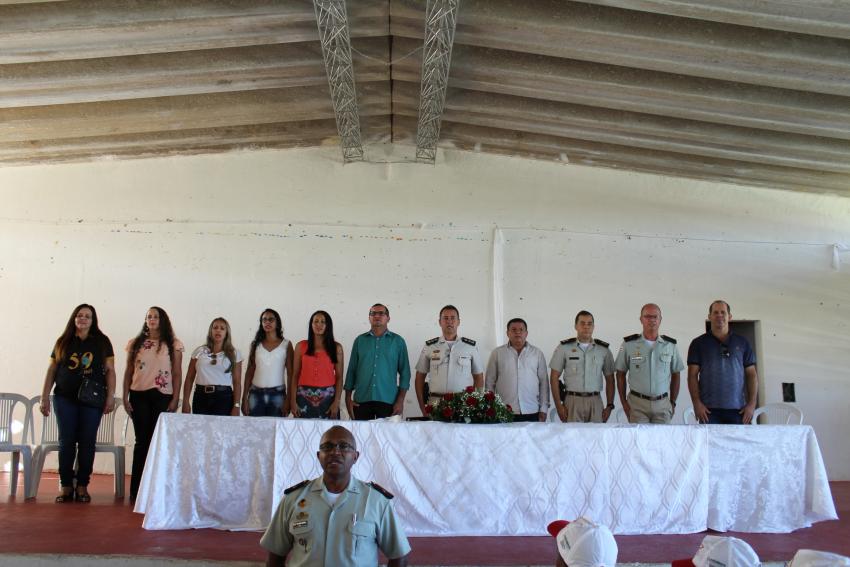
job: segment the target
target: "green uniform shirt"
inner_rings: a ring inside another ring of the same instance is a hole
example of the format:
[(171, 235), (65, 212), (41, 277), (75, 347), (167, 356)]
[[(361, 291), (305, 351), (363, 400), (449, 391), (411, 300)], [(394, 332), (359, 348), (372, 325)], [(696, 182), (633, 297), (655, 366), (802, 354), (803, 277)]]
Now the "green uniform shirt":
[(340, 494), (332, 507), (323, 494), (325, 490), (321, 476), (285, 494), (259, 544), (274, 554), (284, 557), (291, 552), (287, 565), (291, 567), (358, 567), (378, 565), (378, 548), (390, 559), (406, 556), (411, 550), (403, 529), (395, 515), (391, 500), (376, 489), (352, 476), (348, 488)]
[(354, 390), (353, 400), (359, 402), (377, 401), (391, 404), (395, 402), (399, 389), (409, 390), (411, 373), (407, 349), (404, 338), (388, 330), (379, 338), (370, 331), (360, 335), (354, 340), (344, 386), (344, 390)]
[(638, 334), (626, 338), (618, 353), (615, 364), (615, 370), (622, 372), (627, 372), (629, 389), (648, 396), (658, 396), (669, 392), (671, 376), (673, 372), (681, 372), (685, 367), (675, 343), (660, 335), (653, 346), (648, 345), (643, 336)]
[(584, 351), (574, 338), (561, 342), (554, 352), (550, 361), (550, 369), (559, 372), (563, 372), (563, 380), (568, 391), (583, 392), (600, 392), (603, 388), (603, 378), (614, 373), (614, 358), (606, 343), (596, 340)]

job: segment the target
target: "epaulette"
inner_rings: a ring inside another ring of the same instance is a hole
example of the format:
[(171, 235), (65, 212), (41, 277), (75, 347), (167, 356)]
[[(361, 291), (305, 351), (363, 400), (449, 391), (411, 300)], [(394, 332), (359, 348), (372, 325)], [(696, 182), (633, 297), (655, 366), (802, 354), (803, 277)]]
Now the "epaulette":
[(627, 342), (635, 340), (639, 338), (641, 334), (636, 333), (631, 335), (630, 335), (623, 338), (624, 342)]
[(665, 335), (662, 335), (660, 336), (668, 342), (675, 344), (677, 343), (677, 340), (669, 336)]
[(284, 492), (285, 495), (295, 491), (302, 488), (311, 482), (309, 481), (311, 480), (304, 480), (304, 481), (285, 489)]
[(606, 342), (599, 339), (594, 339), (594, 341), (596, 344), (606, 348), (609, 347), (609, 343)]
[(380, 493), (388, 499), (393, 499), (394, 495), (387, 490), (381, 486), (374, 482), (370, 482), (367, 484)]
[(476, 345), (476, 341), (465, 337), (461, 337), (462, 342), (466, 343), (472, 346), (474, 346)]
[(565, 339), (560, 341), (560, 344), (566, 344), (575, 343), (577, 340), (577, 338), (573, 337), (574, 338)]
[(438, 342), (439, 341), (439, 337), (436, 337), (426, 341), (425, 344), (429, 346), (434, 344)]

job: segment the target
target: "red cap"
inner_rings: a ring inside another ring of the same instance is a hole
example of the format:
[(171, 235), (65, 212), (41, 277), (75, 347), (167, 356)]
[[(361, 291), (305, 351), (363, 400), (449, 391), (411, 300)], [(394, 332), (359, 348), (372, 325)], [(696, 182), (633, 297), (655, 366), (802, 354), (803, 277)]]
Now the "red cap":
[(671, 567), (695, 567), (695, 566), (691, 558), (687, 559), (683, 559), (675, 560), (671, 563)]
[(547, 529), (551, 536), (557, 537), (561, 530), (571, 522), (563, 520), (557, 520), (552, 522), (548, 525)]

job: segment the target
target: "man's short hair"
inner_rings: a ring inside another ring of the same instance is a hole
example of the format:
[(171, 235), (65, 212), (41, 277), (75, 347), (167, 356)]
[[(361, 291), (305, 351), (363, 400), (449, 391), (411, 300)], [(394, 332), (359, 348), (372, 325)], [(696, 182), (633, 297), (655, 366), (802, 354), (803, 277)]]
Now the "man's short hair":
[(528, 327), (526, 322), (524, 319), (520, 318), (512, 318), (512, 319), (508, 321), (506, 326), (506, 330), (509, 330), (511, 325), (515, 323), (522, 323), (526, 331), (527, 331)]
[(642, 316), (644, 312), (647, 308), (653, 307), (657, 309), (659, 313), (660, 316), (662, 312), (661, 309), (657, 304), (653, 303), (648, 303), (641, 307), (640, 315)]
[(580, 317), (585, 316), (590, 316), (593, 322), (595, 323), (595, 319), (590, 311), (582, 310), (577, 313), (577, 314), (575, 318), (574, 324), (577, 324)]
[(721, 299), (717, 299), (712, 302), (709, 307), (708, 313), (710, 316), (713, 306), (718, 303), (723, 303), (726, 307), (727, 310), (727, 314), (731, 315), (731, 308), (727, 301)]
[(389, 309), (385, 304), (379, 303), (375, 303), (370, 309), (370, 311), (374, 309), (376, 307), (382, 307), (385, 309), (387, 317), (388, 315), (389, 317)]
[(459, 317), (459, 310), (453, 305), (450, 304), (446, 305), (441, 309), (439, 313), (439, 317), (442, 317), (443, 313), (448, 310), (453, 310), (456, 312), (458, 319)]

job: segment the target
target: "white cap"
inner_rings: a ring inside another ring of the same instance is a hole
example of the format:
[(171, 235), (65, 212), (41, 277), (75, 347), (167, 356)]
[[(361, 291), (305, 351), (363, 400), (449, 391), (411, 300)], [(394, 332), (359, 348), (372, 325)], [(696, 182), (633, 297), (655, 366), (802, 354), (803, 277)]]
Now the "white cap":
[(582, 517), (572, 522), (559, 521), (550, 523), (549, 528), (549, 533), (556, 537), (558, 551), (561, 557), (569, 567), (615, 567), (617, 560), (618, 548), (612, 533), (608, 527)]
[(850, 566), (850, 558), (836, 554), (825, 552), (805, 549), (801, 549), (795, 555), (789, 565), (789, 567), (846, 567)]
[(704, 538), (696, 554), (692, 560), (677, 560), (672, 563), (672, 567), (683, 567), (687, 566), (700, 567), (761, 567), (761, 561), (750, 545), (742, 540), (732, 537), (713, 536), (709, 535)]

